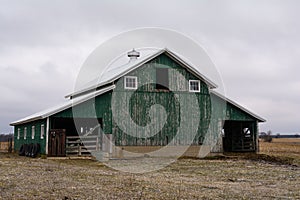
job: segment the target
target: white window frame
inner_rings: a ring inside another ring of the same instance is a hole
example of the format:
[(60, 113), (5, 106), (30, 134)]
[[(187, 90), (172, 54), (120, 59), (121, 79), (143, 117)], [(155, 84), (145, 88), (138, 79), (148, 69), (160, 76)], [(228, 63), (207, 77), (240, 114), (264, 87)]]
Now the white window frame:
[(24, 130), (24, 140), (26, 140), (27, 134), (27, 127), (25, 127)]
[(40, 129), (40, 138), (43, 139), (44, 139), (44, 135), (45, 131), (44, 128), (44, 124), (41, 124)]
[[(135, 89), (135, 91), (138, 87), (137, 77), (135, 76), (125, 76), (124, 79), (124, 88), (127, 89)], [(126, 84), (126, 80), (129, 79), (134, 79), (135, 81), (135, 87), (128, 87)]]
[(18, 128), (17, 131), (17, 140), (21, 139), (20, 138), (20, 128)]
[(31, 139), (34, 139), (35, 135), (35, 126), (32, 126), (31, 135)]
[[(201, 84), (200, 85), (200, 80), (189, 80), (189, 86), (188, 84), (189, 90), (189, 92), (200, 92), (200, 88)], [(194, 82), (198, 83), (198, 90), (191, 90), (191, 83)]]

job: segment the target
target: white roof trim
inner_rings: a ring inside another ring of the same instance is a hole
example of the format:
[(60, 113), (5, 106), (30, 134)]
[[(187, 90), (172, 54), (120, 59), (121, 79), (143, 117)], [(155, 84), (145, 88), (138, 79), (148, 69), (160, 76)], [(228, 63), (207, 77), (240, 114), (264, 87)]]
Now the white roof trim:
[(130, 72), (136, 69), (154, 58), (166, 52), (169, 56), (178, 61), (188, 69), (190, 69), (192, 73), (196, 75), (199, 79), (205, 81), (210, 87), (211, 88), (215, 88), (218, 86), (217, 85), (205, 76), (198, 71), (197, 69), (187, 62), (182, 59), (182, 58), (166, 48), (164, 48), (142, 59), (138, 59), (136, 64), (135, 64), (126, 70), (106, 81), (86, 88), (67, 95), (66, 94), (65, 98), (69, 98), (82, 93), (87, 92), (101, 86), (111, 83), (125, 75)]
[(48, 117), (58, 113), (73, 106), (77, 105), (93, 98), (97, 96), (107, 92), (114, 89), (115, 87), (115, 85), (113, 85), (102, 89), (79, 97), (75, 99), (72, 99), (68, 101), (53, 107), (40, 112), (34, 114), (24, 118), (17, 121), (12, 122), (10, 125), (13, 126), (26, 123), (29, 122), (41, 119), (44, 119)]
[(215, 91), (210, 91), (210, 93), (214, 94), (224, 100), (232, 104), (242, 110), (250, 115), (255, 118), (261, 121), (262, 122), (266, 122), (266, 120), (255, 114), (244, 107), (240, 105), (232, 100), (219, 93)]

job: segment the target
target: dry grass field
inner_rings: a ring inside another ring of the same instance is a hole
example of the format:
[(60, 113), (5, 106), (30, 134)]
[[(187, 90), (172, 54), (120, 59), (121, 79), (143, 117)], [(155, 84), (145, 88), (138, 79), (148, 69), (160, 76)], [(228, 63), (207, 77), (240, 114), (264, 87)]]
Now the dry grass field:
[[(52, 160), (48, 159), (20, 157), (14, 154), (0, 153), (0, 199), (300, 199), (300, 168), (298, 164), (300, 144), (296, 141), (275, 140), (271, 143), (260, 143), (261, 153), (257, 155), (227, 155), (223, 157), (200, 159), (180, 159), (162, 170), (140, 174), (133, 174), (117, 171), (107, 167), (102, 163), (90, 160)], [(124, 160), (124, 165), (131, 160)], [(150, 158), (142, 158), (154, 162)], [(140, 160), (134, 160), (137, 164)]]
[(260, 147), (259, 145), (260, 150), (260, 154), (264, 154), (268, 155), (273, 156), (280, 159), (281, 158), (291, 162), (291, 164), (295, 164), (299, 166), (300, 166), (300, 138), (273, 138), (272, 142), (268, 143), (269, 142), (260, 142)]

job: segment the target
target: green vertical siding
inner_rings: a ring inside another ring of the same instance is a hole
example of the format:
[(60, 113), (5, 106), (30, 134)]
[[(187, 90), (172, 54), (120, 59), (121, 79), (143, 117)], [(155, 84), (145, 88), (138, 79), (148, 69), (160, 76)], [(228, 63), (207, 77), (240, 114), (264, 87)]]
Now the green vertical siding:
[[(190, 96), (195, 95), (200, 106), (199, 111), (200, 123), (192, 125), (199, 127), (193, 143), (197, 144), (201, 142), (208, 130), (211, 116), (211, 102), (207, 86), (202, 80), (200, 83), (200, 93), (192, 93), (188, 91), (189, 80), (199, 80), (194, 75), (164, 54), (145, 64), (138, 69), (133, 71), (128, 74), (130, 76), (137, 76), (138, 80), (138, 90), (132, 90), (124, 89), (124, 78), (120, 78), (116, 83), (115, 93), (116, 101), (112, 102), (117, 109), (117, 115), (122, 115), (126, 112), (123, 108), (124, 106), (124, 102), (130, 102), (129, 112), (133, 121), (140, 126), (146, 126), (150, 121), (149, 111), (152, 105), (159, 104), (164, 107), (167, 113), (167, 119), (166, 123), (160, 132), (151, 138), (145, 139), (135, 137), (125, 133), (120, 129), (115, 121), (113, 121), (113, 133), (116, 139), (116, 145), (165, 145), (167, 139), (169, 143), (177, 133), (180, 123), (181, 118), (180, 109), (180, 103), (179, 98), (184, 105), (184, 112), (191, 113), (192, 106), (188, 106), (190, 101)], [(156, 77), (156, 68), (168, 68), (169, 87), (171, 91), (160, 91), (155, 89)], [(184, 144), (189, 138), (182, 137), (179, 141), (174, 141), (178, 144)], [(154, 113), (155, 117), (160, 120), (162, 113)], [(186, 137), (190, 137), (190, 134), (186, 134)], [(179, 72), (182, 76), (178, 76)], [(129, 124), (125, 126), (130, 126)]]
[[(28, 144), (35, 143), (39, 143), (41, 147), (41, 153), (44, 154), (45, 154), (46, 138), (46, 119), (42, 120), (38, 120), (28, 123), (20, 125), (15, 126), (14, 129), (14, 150), (18, 152), (22, 144)], [(44, 126), (44, 137), (45, 138), (41, 139), (41, 127), (42, 123)], [(32, 139), (32, 126), (34, 126), (35, 132), (34, 139)], [(26, 126), (27, 130), (26, 139), (24, 139), (24, 130)], [(18, 129), (20, 129), (20, 138), (18, 139), (17, 137), (18, 133)]]
[(241, 110), (235, 106), (229, 103), (227, 103), (227, 107), (226, 118), (231, 120), (235, 120), (250, 121), (255, 121), (257, 120), (250, 115)]
[(212, 93), (210, 96), (213, 103), (212, 110), (213, 108), (213, 112), (217, 113), (218, 116), (222, 117), (223, 120), (227, 120), (244, 121), (256, 121), (257, 119), (252, 116), (234, 105), (224, 100)]
[(72, 108), (67, 109), (52, 116), (51, 117), (50, 119), (57, 118), (102, 118), (103, 122), (103, 129), (105, 133), (111, 133), (112, 128), (111, 126), (112, 122), (111, 117), (111, 92), (106, 92), (108, 93), (103, 94), (92, 99), (75, 106)]

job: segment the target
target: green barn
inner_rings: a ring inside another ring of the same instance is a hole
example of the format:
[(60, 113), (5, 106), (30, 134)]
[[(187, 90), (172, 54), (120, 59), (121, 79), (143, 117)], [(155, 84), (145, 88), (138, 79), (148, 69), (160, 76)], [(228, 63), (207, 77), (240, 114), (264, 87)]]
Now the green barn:
[(107, 152), (112, 156), (117, 156), (116, 147), (130, 151), (136, 147), (155, 150), (167, 145), (174, 146), (196, 146), (207, 145), (212, 152), (258, 152), (258, 123), (266, 121), (233, 101), (214, 91), (217, 86), (194, 67), (178, 55), (167, 49), (161, 49), (141, 57), (138, 51), (133, 50), (128, 52), (129, 62), (105, 73), (102, 79), (91, 86), (75, 92), (66, 96), (69, 100), (62, 104), (40, 112), (11, 123), (14, 128), (14, 151), (24, 148), (24, 144), (40, 144), (40, 153), (50, 156), (82, 155), (97, 151)]

